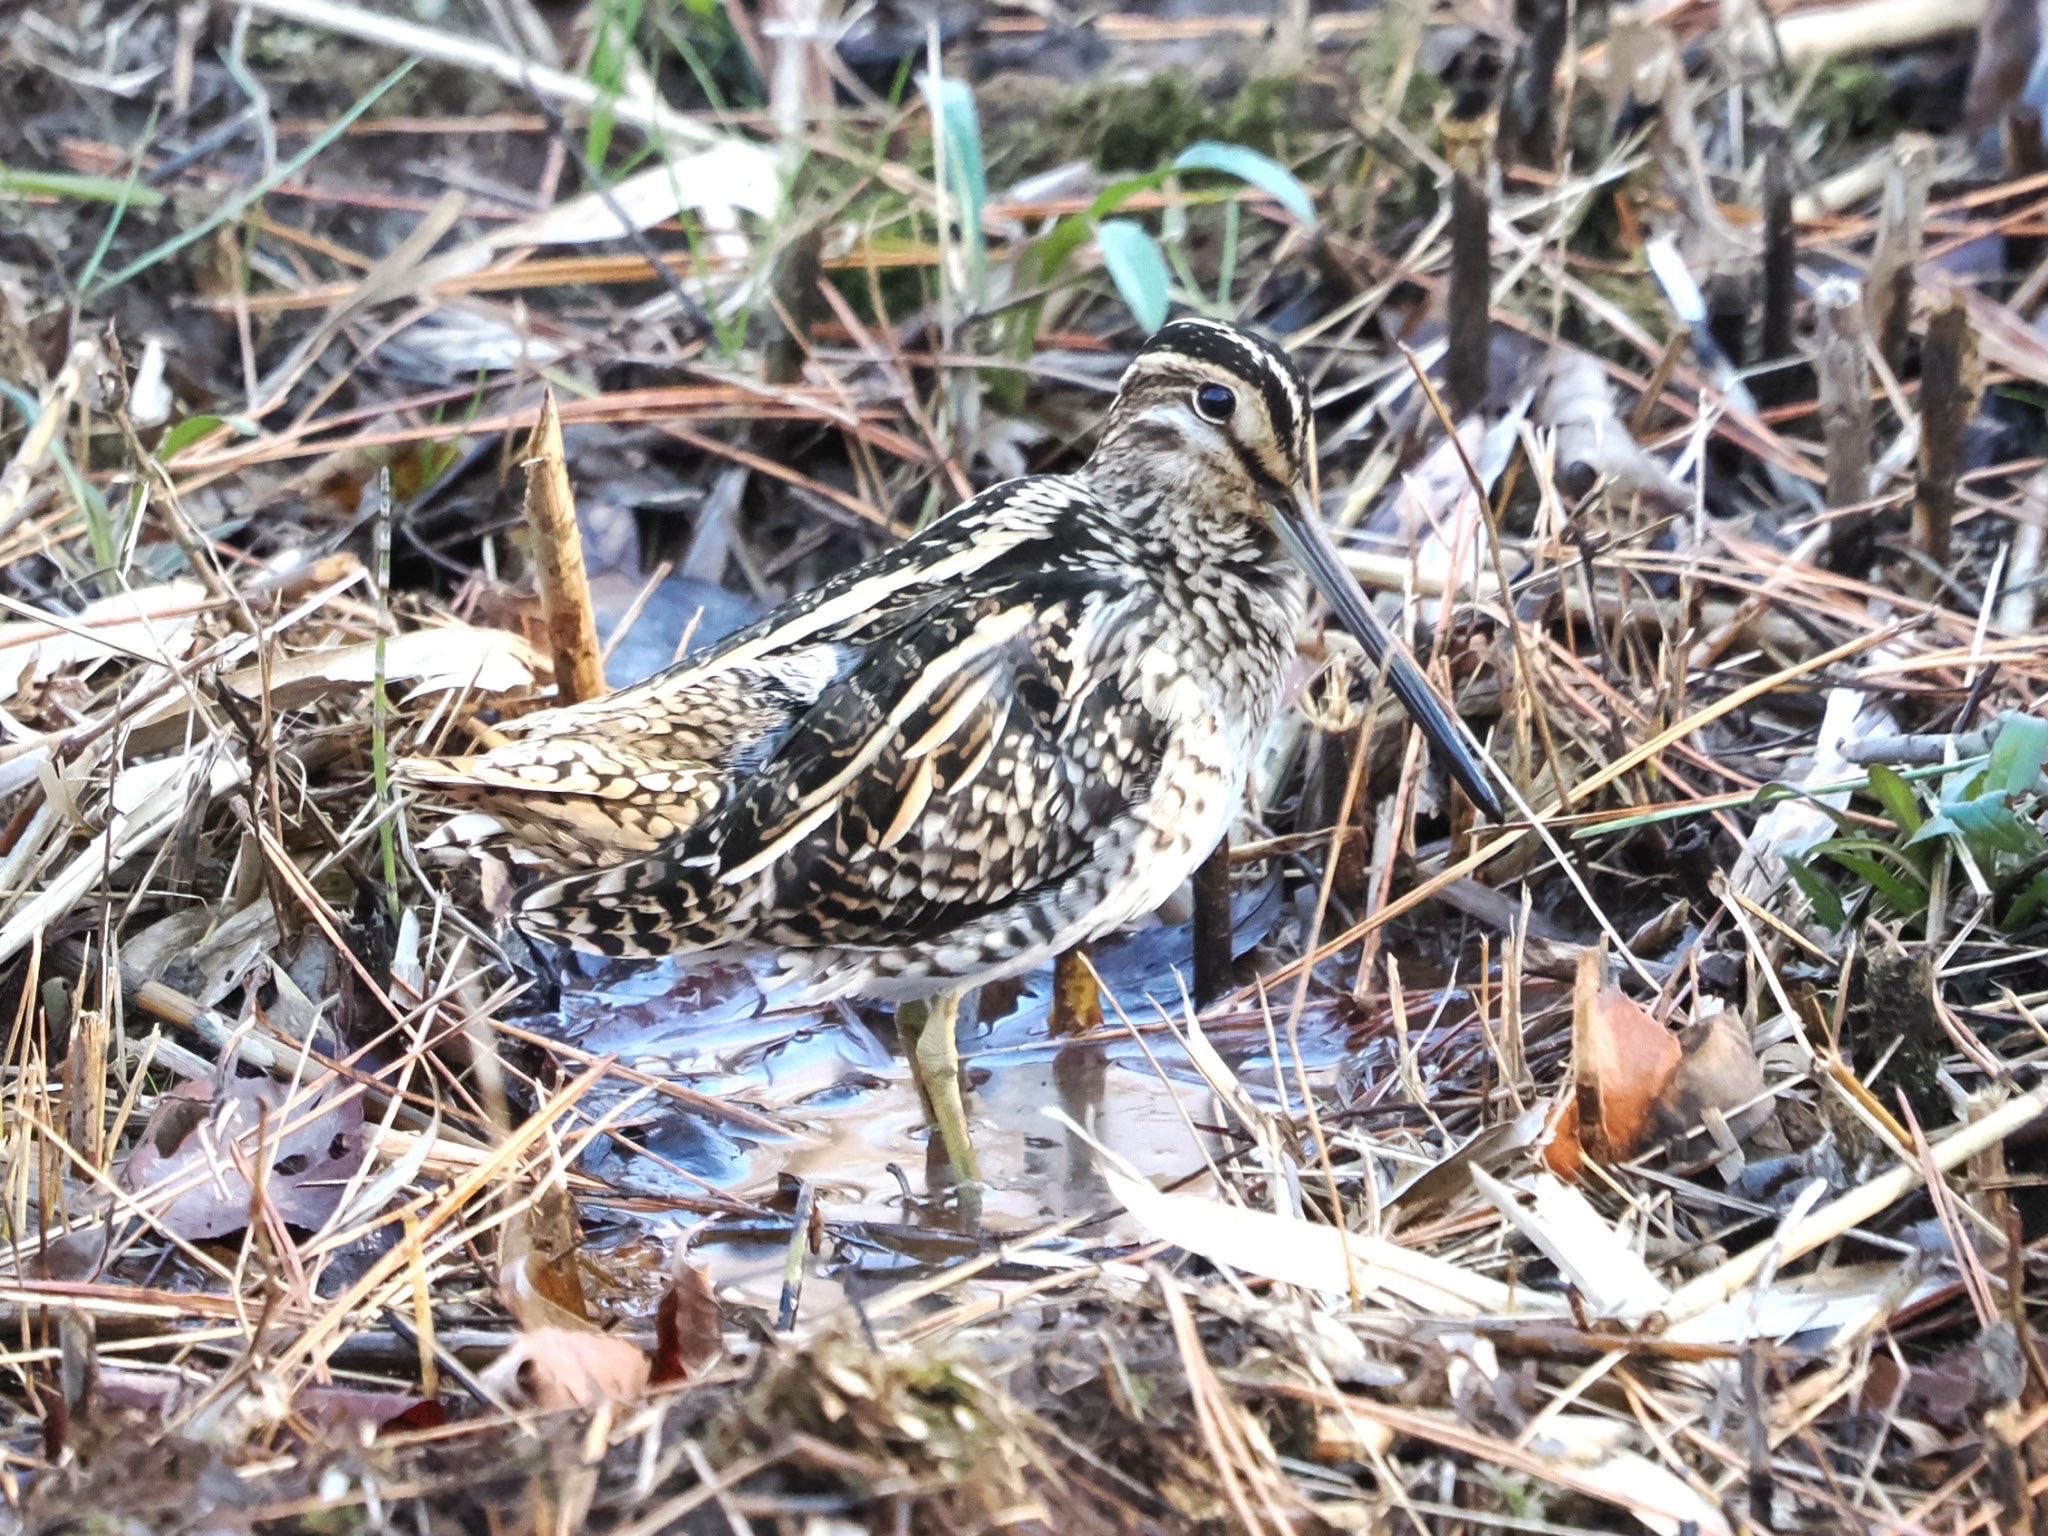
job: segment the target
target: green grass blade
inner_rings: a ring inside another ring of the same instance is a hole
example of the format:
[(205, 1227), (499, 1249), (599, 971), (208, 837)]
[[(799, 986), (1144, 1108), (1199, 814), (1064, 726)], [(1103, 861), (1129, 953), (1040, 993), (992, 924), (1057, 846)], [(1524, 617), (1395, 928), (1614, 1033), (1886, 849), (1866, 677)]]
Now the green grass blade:
[(161, 207), (165, 200), (164, 194), (154, 189), (135, 186), (132, 173), (128, 178), (50, 171), (34, 171), (0, 166), (0, 200), (15, 200), (33, 197), (44, 197), (132, 206), (150, 210)]
[(302, 150), (248, 190), (230, 197), (221, 207), (197, 225), (162, 242), (81, 294), (87, 299), (100, 296), (205, 237), (215, 229), (232, 220), (307, 165), (350, 128), (359, 118), (412, 71), (418, 61), (410, 58), (385, 77)]

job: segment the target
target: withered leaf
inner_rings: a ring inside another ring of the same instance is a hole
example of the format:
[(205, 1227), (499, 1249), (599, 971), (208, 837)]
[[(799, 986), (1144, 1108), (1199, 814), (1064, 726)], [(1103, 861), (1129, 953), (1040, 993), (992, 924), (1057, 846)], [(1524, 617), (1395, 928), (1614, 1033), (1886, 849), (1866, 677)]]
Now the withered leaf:
[(269, 1159), (265, 1185), (268, 1198), (288, 1225), (317, 1230), (336, 1212), (348, 1181), (364, 1160), (360, 1096), (342, 1097), (332, 1080), (310, 1095), (268, 1078), (232, 1078), (224, 1082), (193, 1081), (177, 1086), (159, 1100), (123, 1173), (123, 1181), (172, 1233), (188, 1240), (211, 1239), (244, 1229), (250, 1222), (251, 1187), (249, 1175), (261, 1155)]

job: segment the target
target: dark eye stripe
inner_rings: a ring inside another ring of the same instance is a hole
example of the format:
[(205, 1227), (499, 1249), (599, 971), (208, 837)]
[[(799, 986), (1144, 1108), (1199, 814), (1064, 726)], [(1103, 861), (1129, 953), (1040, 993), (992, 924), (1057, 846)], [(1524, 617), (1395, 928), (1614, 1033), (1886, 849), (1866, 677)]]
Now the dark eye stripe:
[(1141, 350), (1140, 356), (1157, 351), (1169, 351), (1214, 365), (1258, 388), (1277, 438), (1291, 446), (1299, 442), (1304, 428), (1297, 403), (1306, 399), (1306, 391), (1291, 360), (1276, 346), (1261, 338), (1207, 321), (1178, 319), (1161, 328)]

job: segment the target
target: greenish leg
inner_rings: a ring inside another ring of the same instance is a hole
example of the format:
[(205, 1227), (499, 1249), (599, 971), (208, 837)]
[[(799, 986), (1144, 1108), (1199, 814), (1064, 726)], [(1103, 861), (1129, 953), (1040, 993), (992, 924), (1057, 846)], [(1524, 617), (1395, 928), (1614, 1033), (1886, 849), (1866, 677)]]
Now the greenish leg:
[(905, 1003), (898, 1010), (899, 1031), (908, 1037), (905, 1042), (914, 1078), (923, 1092), (934, 1125), (957, 1178), (964, 1182), (980, 1182), (979, 1168), (969, 1132), (960, 1082), (960, 1062), (955, 1035), (961, 998), (958, 993), (944, 993), (920, 1003)]

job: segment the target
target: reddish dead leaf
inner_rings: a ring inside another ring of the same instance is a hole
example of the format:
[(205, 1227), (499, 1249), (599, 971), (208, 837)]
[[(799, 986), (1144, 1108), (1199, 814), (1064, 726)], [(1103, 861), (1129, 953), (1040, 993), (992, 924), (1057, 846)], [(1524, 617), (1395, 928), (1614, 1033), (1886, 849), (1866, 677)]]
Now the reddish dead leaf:
[(1564, 1101), (1557, 1106), (1549, 1127), (1549, 1139), (1541, 1148), (1544, 1165), (1561, 1178), (1576, 1182), (1583, 1170), (1584, 1151), (1579, 1124), (1579, 1106), (1575, 1097)]
[[(300, 1387), (286, 1405), (283, 1394), (263, 1399), (315, 1430), (330, 1432), (367, 1424), (378, 1432), (438, 1428), (448, 1417), (440, 1402), (411, 1393), (308, 1383)], [(163, 1414), (191, 1389), (190, 1381), (175, 1374), (147, 1373), (128, 1368), (113, 1368), (100, 1373), (96, 1382), (96, 1401), (103, 1407)], [(273, 1415), (261, 1415), (264, 1425), (279, 1422)], [(246, 1398), (252, 1405), (260, 1400), (252, 1391)]]
[(294, 1401), (294, 1411), (314, 1426), (329, 1431), (366, 1423), (379, 1432), (419, 1431), (439, 1427), (447, 1422), (447, 1411), (439, 1401), (412, 1393), (368, 1390), (311, 1384), (302, 1388)]
[(311, 1231), (323, 1225), (338, 1208), (348, 1180), (362, 1162), (360, 1097), (337, 1101), (332, 1083), (310, 1098), (268, 1078), (232, 1078), (223, 1083), (187, 1082), (162, 1095), (122, 1176), (126, 1187), (139, 1195), (170, 1232), (188, 1240), (211, 1239), (244, 1229), (250, 1220), (249, 1172), (260, 1155), (270, 1159), (265, 1185), (268, 1197), (287, 1224)]
[(574, 1201), (559, 1179), (542, 1188), (504, 1228), (500, 1253), (499, 1290), (511, 1314), (526, 1329), (548, 1326), (589, 1328), (593, 1326), (580, 1270), (582, 1232)]
[(708, 1273), (699, 1266), (680, 1261), (656, 1315), (657, 1339), (653, 1356), (651, 1380), (657, 1385), (683, 1381), (708, 1369), (722, 1354), (722, 1318)]
[(1970, 1340), (1943, 1351), (1930, 1361), (1904, 1364), (1882, 1353), (1872, 1357), (1868, 1378), (1855, 1400), (1861, 1411), (1885, 1416), (1918, 1419), (1950, 1435), (1968, 1431), (1986, 1409), (2015, 1398), (2026, 1386), (2026, 1362), (2016, 1330), (2002, 1320)]
[(544, 1326), (527, 1330), (481, 1374), (486, 1385), (508, 1402), (544, 1410), (591, 1409), (607, 1403), (626, 1404), (636, 1399), (649, 1383), (649, 1361), (640, 1349), (627, 1340), (581, 1328)]
[(1654, 1105), (1653, 1128), (1659, 1138), (1677, 1138), (1699, 1131), (1710, 1109), (1729, 1116), (1729, 1128), (1738, 1141), (1748, 1140), (1770, 1117), (1775, 1106), (1764, 1094), (1764, 1079), (1746, 1027), (1735, 1014), (1725, 1011), (1685, 1029), (1678, 1039), (1683, 1058)]
[(1561, 1177), (1575, 1178), (1585, 1156), (1604, 1162), (1625, 1160), (1641, 1150), (1651, 1135), (1655, 1108), (1678, 1067), (1682, 1053), (1677, 1039), (1605, 978), (1605, 955), (1589, 949), (1581, 955), (1574, 991), (1573, 1062), (1575, 1093), (1553, 1120), (1551, 1140), (1544, 1152), (1546, 1164)]

